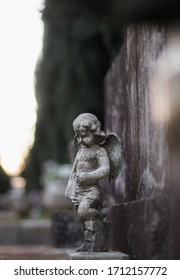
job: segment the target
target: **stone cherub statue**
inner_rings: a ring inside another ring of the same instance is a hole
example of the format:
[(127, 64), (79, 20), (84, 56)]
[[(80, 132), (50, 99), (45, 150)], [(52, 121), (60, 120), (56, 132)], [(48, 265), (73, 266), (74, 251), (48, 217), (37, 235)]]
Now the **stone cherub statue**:
[(71, 200), (79, 216), (82, 226), (84, 234), (84, 243), (76, 250), (79, 252), (100, 252), (107, 251), (108, 243), (108, 227), (106, 218), (102, 211), (103, 194), (98, 182), (104, 177), (109, 176), (109, 180), (116, 178), (123, 163), (124, 155), (123, 148), (116, 134), (110, 134), (106, 136), (104, 132), (101, 129), (101, 124), (95, 115), (89, 113), (85, 113), (78, 116), (73, 123), (73, 127), (75, 134), (74, 140), (77, 153), (74, 163), (71, 175), (70, 175), (65, 195)]

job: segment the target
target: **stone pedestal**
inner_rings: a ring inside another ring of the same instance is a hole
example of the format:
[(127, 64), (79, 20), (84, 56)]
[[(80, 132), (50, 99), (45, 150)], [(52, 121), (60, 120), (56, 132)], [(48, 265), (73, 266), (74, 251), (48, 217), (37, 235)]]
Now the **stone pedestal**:
[(66, 259), (71, 260), (125, 260), (129, 259), (129, 256), (126, 254), (119, 252), (68, 252), (66, 258)]

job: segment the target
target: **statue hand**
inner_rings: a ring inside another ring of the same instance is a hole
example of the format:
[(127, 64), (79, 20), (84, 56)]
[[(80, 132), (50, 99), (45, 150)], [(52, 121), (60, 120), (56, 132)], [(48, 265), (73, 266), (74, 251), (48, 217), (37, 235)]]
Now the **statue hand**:
[(86, 183), (86, 182), (88, 179), (87, 173), (83, 172), (77, 175), (77, 182), (80, 183)]

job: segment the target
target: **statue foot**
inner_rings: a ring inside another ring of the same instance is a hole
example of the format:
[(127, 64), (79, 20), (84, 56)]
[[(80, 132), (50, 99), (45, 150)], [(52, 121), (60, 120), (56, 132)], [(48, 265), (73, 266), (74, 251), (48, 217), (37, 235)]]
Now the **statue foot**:
[(76, 252), (91, 252), (92, 251), (91, 248), (92, 250), (91, 245), (92, 247), (91, 243), (92, 242), (84, 242), (81, 246), (76, 249)]
[(86, 251), (84, 247), (84, 244), (83, 244), (75, 250), (77, 251), (75, 252), (85, 252)]

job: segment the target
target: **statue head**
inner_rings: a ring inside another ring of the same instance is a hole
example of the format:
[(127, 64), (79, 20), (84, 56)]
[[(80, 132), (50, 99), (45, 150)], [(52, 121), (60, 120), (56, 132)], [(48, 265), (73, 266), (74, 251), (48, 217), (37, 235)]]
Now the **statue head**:
[(99, 120), (98, 120), (96, 116), (90, 113), (84, 113), (82, 114), (81, 114), (74, 120), (73, 125), (73, 129), (75, 133), (75, 144), (77, 141), (77, 144), (84, 144), (82, 138), (85, 137), (91, 137), (91, 142), (94, 141), (93, 145), (94, 144), (99, 144), (105, 140), (105, 134), (102, 130), (101, 132), (101, 124)]

